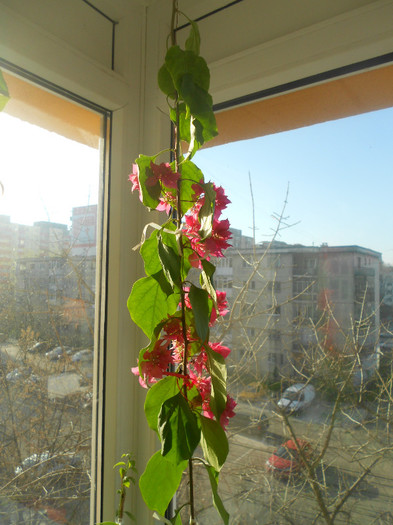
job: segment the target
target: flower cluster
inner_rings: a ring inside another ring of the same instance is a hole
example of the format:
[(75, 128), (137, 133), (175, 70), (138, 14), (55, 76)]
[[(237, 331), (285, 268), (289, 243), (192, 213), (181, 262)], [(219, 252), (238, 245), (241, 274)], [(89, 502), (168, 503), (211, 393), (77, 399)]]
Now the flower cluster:
[[(173, 172), (169, 163), (162, 163), (158, 165), (151, 161), (149, 167), (145, 170), (146, 175), (145, 186), (147, 191), (161, 194), (157, 205), (155, 209), (169, 213), (172, 208), (175, 207), (175, 203), (177, 184), (181, 174)], [(133, 164), (133, 170), (129, 177), (132, 187), (131, 191), (138, 191), (141, 202), (143, 202), (142, 186), (140, 182), (140, 171), (137, 164)]]
[[(211, 408), (212, 384), (209, 355), (217, 355), (218, 359), (226, 358), (231, 350), (220, 343), (212, 343), (207, 340), (202, 340), (195, 325), (192, 303), (189, 296), (190, 288), (184, 280), (181, 286), (184, 302), (179, 304), (178, 312), (162, 320), (162, 326), (158, 336), (140, 356), (138, 366), (132, 369), (133, 374), (138, 375), (140, 384), (146, 388), (167, 376), (176, 376), (193, 397), (191, 405), (207, 418), (215, 419)], [(191, 265), (202, 270), (202, 260), (209, 260), (211, 256), (223, 257), (223, 251), (230, 246), (228, 242), (231, 236), (229, 229), (229, 220), (221, 220), (221, 214), (230, 202), (222, 187), (200, 181), (191, 185), (189, 206), (181, 221), (182, 244), (191, 252), (189, 259)], [(152, 161), (143, 171), (142, 175), (138, 165), (134, 165), (133, 172), (129, 177), (132, 184), (132, 191), (138, 190), (142, 202), (144, 191), (155, 196), (158, 210), (164, 210), (169, 213), (178, 207), (177, 198), (180, 174), (173, 171), (170, 164), (156, 164)], [(214, 290), (214, 299), (209, 294), (210, 302), (209, 316), (207, 323), (210, 329), (218, 319), (229, 312), (225, 292)], [(235, 401), (228, 395), (226, 401), (226, 406), (219, 418), (219, 422), (224, 429), (227, 425), (230, 418), (234, 416)], [(178, 315), (182, 307), (185, 311), (184, 316)], [(187, 326), (183, 325), (184, 319), (188, 319)], [(197, 396), (190, 393), (196, 389)]]
[(183, 230), (185, 237), (189, 239), (192, 248), (194, 252), (194, 260), (193, 265), (196, 266), (195, 261), (201, 258), (209, 259), (210, 256), (219, 257), (223, 257), (223, 251), (231, 245), (227, 242), (231, 238), (230, 227), (228, 219), (220, 220), (220, 215), (230, 202), (224, 192), (223, 187), (217, 187), (213, 182), (211, 185), (215, 195), (215, 199), (212, 204), (213, 210), (211, 232), (206, 238), (201, 237), (202, 228), (201, 221), (206, 202), (206, 192), (203, 191), (203, 184), (193, 186), (196, 202), (185, 217), (185, 222)]
[[(186, 334), (187, 344), (197, 349), (188, 359), (187, 376), (178, 371), (172, 372), (171, 368), (176, 367), (181, 371), (184, 358), (184, 353), (186, 344), (180, 317), (172, 316), (167, 321), (161, 333), (152, 350), (146, 350), (143, 355), (143, 359), (139, 365), (131, 369), (134, 374), (138, 376), (141, 386), (146, 388), (166, 376), (174, 376), (184, 380), (189, 391), (195, 386), (199, 395), (198, 401), (194, 402), (194, 406), (199, 405), (205, 417), (215, 418), (210, 407), (211, 384), (206, 347), (225, 358), (230, 354), (230, 349), (221, 343), (202, 344), (192, 328), (188, 329)], [(214, 324), (219, 316), (224, 316), (228, 312), (227, 308), (226, 293), (217, 291), (218, 302), (216, 306), (212, 311), (210, 326)], [(234, 410), (236, 403), (228, 394), (226, 407), (220, 418), (220, 422), (224, 429), (228, 425), (229, 419), (235, 415)], [(186, 307), (191, 310), (191, 303), (186, 295)]]

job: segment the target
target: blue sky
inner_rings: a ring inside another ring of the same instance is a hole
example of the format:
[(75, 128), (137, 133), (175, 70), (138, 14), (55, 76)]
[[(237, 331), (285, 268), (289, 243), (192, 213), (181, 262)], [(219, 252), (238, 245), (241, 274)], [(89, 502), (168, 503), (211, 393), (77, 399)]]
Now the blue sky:
[[(393, 195), (393, 108), (256, 139), (203, 150), (196, 155), (195, 160), (207, 178), (223, 186), (232, 202), (227, 211), (227, 215), (233, 227), (240, 229), (247, 235), (252, 235), (252, 214), (249, 172), (251, 176), (254, 196), (257, 241), (269, 240), (276, 225), (272, 215), (281, 212), (288, 187), (288, 203), (284, 214), (293, 226), (280, 232), (278, 239), (284, 242), (318, 246), (325, 241), (331, 246), (357, 244), (383, 253), (383, 261), (393, 264), (393, 241), (391, 231), (393, 215), (392, 199)], [(3, 147), (0, 162), (0, 179), (5, 187), (5, 195), (0, 198), (0, 214), (10, 214), (13, 222), (28, 224), (40, 220), (69, 223), (71, 207), (97, 202), (99, 159), (97, 151), (13, 118), (3, 113), (0, 117), (0, 139)]]
[(255, 139), (203, 150), (195, 156), (195, 161), (207, 178), (223, 186), (232, 202), (226, 213), (232, 226), (242, 230), (245, 235), (252, 235), (252, 213), (249, 172), (251, 176), (255, 205), (256, 241), (269, 240), (277, 223), (272, 218), (273, 213), (281, 213), (288, 187), (288, 202), (284, 214), (293, 226), (280, 232), (278, 239), (284, 242), (318, 246), (326, 241), (329, 245), (360, 245), (383, 253), (383, 261), (393, 264), (393, 241), (391, 230), (393, 215), (392, 199), (393, 195), (393, 108), (360, 115)]

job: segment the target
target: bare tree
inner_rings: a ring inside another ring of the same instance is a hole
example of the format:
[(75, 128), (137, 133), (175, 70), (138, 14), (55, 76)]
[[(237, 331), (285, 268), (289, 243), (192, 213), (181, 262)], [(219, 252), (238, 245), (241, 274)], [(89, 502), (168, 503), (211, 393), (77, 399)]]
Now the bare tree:
[[(310, 248), (289, 246), (276, 240), (258, 245), (239, 240), (239, 245), (227, 251), (226, 260), (218, 261), (216, 287), (227, 291), (230, 313), (222, 321), (215, 336), (233, 349), (229, 359), (230, 383), (229, 390), (237, 394), (237, 416), (229, 423), (230, 457), (220, 476), (219, 491), (234, 524), (384, 524), (393, 523), (390, 493), (392, 481), (393, 452), (391, 435), (392, 415), (392, 378), (391, 347), (386, 347), (383, 356), (380, 350), (380, 333), (384, 328), (379, 317), (378, 267), (350, 269), (346, 254), (330, 253), (328, 247)], [(295, 384), (311, 385), (315, 393), (313, 401), (305, 410), (285, 409), (279, 401), (287, 387)], [(287, 448), (292, 468), (288, 471), (268, 472), (266, 462), (279, 446), (290, 441), (294, 449)], [(201, 509), (198, 518), (200, 524), (220, 522), (204, 494), (204, 473), (196, 468)], [(345, 267), (345, 275), (336, 270)], [(180, 491), (179, 504), (184, 500)], [(345, 301), (343, 290), (348, 292)]]

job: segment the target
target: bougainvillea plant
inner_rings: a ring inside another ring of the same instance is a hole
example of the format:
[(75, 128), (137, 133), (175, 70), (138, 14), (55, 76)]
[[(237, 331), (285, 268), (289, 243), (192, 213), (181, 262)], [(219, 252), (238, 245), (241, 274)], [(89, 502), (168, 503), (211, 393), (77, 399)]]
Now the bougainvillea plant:
[[(133, 191), (137, 191), (144, 206), (163, 212), (163, 223), (146, 225), (140, 248), (146, 275), (134, 284), (128, 302), (131, 318), (144, 331), (150, 342), (140, 352), (137, 366), (131, 370), (139, 377), (140, 384), (147, 389), (145, 412), (148, 424), (159, 436), (161, 447), (149, 461), (139, 483), (140, 489), (147, 506), (157, 514), (163, 516), (182, 479), (183, 472), (188, 469), (189, 482), (188, 523), (196, 523), (193, 466), (196, 460), (206, 467), (212, 490), (213, 501), (224, 523), (228, 523), (229, 517), (218, 494), (218, 476), (228, 454), (228, 442), (225, 429), (230, 417), (234, 415), (235, 402), (227, 393), (226, 382), (227, 376), (225, 360), (231, 350), (220, 343), (210, 341), (211, 328), (227, 311), (226, 294), (215, 289), (213, 277), (216, 269), (210, 257), (222, 257), (231, 237), (228, 220), (223, 220), (220, 215), (229, 202), (222, 188), (204, 180), (204, 175), (192, 159), (198, 148), (218, 134), (209, 91), (210, 74), (205, 60), (199, 55), (200, 39), (197, 25), (190, 20), (190, 34), (183, 49), (176, 44), (174, 25), (179, 13), (176, 0), (173, 0), (171, 44), (166, 53), (165, 61), (158, 74), (158, 85), (167, 98), (174, 134), (170, 163), (158, 161), (159, 154), (152, 156), (140, 155), (134, 165), (130, 179)], [(182, 524), (178, 510), (170, 523)], [(202, 458), (193, 457), (199, 445), (204, 454)]]

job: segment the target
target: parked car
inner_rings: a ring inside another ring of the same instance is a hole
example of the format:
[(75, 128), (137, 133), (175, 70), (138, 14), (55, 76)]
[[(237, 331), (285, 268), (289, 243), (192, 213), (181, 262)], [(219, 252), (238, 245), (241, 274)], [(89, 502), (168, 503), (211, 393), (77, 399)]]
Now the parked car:
[[(47, 451), (32, 454), (24, 459), (14, 470), (16, 476), (15, 481), (19, 486), (21, 494), (26, 494), (26, 498), (30, 498), (31, 494), (35, 494), (34, 511), (38, 511), (40, 515), (51, 519), (50, 523), (56, 523), (62, 524), (69, 523), (76, 523), (75, 517), (87, 512), (89, 507), (89, 497), (90, 481), (87, 469), (82, 456), (71, 452), (60, 451), (56, 453)], [(47, 519), (36, 520), (34, 523), (49, 523)], [(28, 523), (32, 523), (31, 518)]]
[(16, 368), (11, 371), (7, 373), (6, 378), (7, 382), (15, 384), (21, 381), (32, 383), (37, 383), (39, 380), (38, 376), (32, 373), (32, 367), (22, 367), (20, 368)]
[(72, 453), (61, 452), (56, 454), (51, 454), (48, 450), (40, 453), (34, 453), (23, 460), (21, 464), (15, 468), (15, 474), (17, 475), (31, 468), (35, 467), (39, 470), (55, 471), (62, 470), (66, 468), (73, 469), (82, 467), (82, 460), (80, 456)]
[(312, 403), (315, 398), (315, 390), (313, 386), (309, 384), (299, 383), (292, 385), (285, 390), (281, 398), (278, 402), (279, 408), (287, 412), (296, 413), (308, 407)]
[(28, 353), (37, 353), (46, 352), (48, 349), (48, 343), (44, 342), (36, 342), (34, 345), (28, 348)]
[(72, 361), (75, 362), (92, 362), (93, 360), (93, 351), (90, 349), (86, 349), (76, 352), (72, 357)]
[(47, 352), (46, 351), (45, 357), (52, 361), (55, 361), (64, 357), (72, 354), (72, 348), (67, 346), (59, 346), (55, 348)]
[[(270, 456), (266, 462), (266, 469), (276, 475), (284, 477), (289, 477), (292, 475), (298, 474), (304, 467), (304, 463), (299, 453), (293, 440), (287, 440)], [(299, 447), (307, 458), (310, 458), (312, 454), (312, 447), (306, 440), (298, 439), (297, 442)]]

